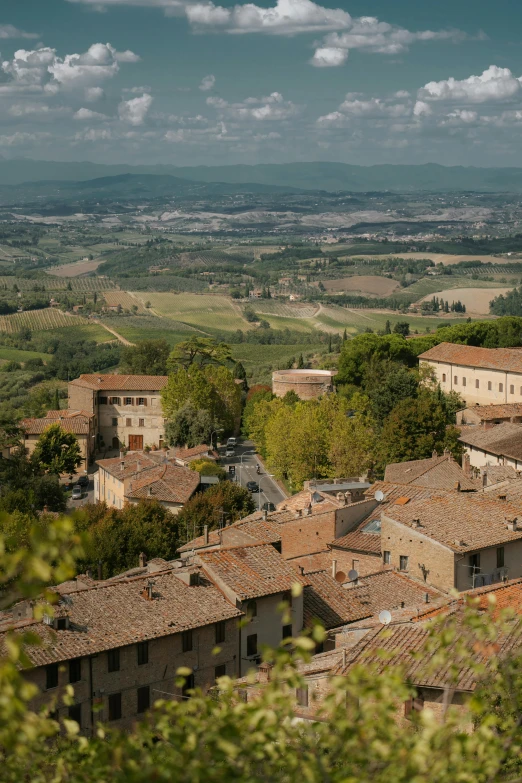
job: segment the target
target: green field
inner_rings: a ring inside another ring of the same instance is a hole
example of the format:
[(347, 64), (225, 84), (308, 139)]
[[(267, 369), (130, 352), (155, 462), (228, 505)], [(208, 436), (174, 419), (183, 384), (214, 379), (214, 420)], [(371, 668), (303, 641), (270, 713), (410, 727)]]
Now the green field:
[(244, 330), (250, 328), (248, 322), (244, 319), (238, 306), (234, 305), (229, 297), (218, 295), (185, 293), (181, 294), (165, 293), (134, 292), (133, 295), (145, 302), (150, 302), (153, 313), (198, 328), (203, 331), (234, 331), (238, 329)]
[(394, 293), (394, 298), (404, 298), (409, 300), (418, 301), (428, 295), (435, 294), (440, 291), (456, 288), (496, 288), (505, 287), (505, 283), (473, 279), (469, 276), (465, 276), (441, 275), (442, 276), (427, 277), (420, 280), (408, 287)]
[(0, 361), (9, 361), (24, 362), (30, 359), (41, 358), (44, 362), (50, 358), (49, 354), (39, 352), (22, 350), (20, 349), (0, 346)]
[(47, 331), (52, 335), (64, 340), (79, 339), (93, 340), (98, 343), (102, 343), (106, 342), (115, 341), (115, 337), (100, 325), (92, 323), (93, 324), (73, 324), (67, 327), (55, 328)]

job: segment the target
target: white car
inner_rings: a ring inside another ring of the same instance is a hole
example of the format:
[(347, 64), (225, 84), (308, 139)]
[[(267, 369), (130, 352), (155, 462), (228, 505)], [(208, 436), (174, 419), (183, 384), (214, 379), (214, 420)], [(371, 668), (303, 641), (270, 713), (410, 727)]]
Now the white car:
[(73, 488), (72, 493), (72, 497), (71, 495), (72, 500), (78, 500), (82, 499), (82, 495), (83, 495), (81, 486), (77, 485), (76, 484)]
[(227, 445), (225, 455), (227, 457), (231, 457), (235, 455), (235, 450), (234, 446), (230, 445)]
[(237, 439), (234, 437), (229, 437), (227, 441), (227, 448), (230, 447), (235, 448), (237, 444)]

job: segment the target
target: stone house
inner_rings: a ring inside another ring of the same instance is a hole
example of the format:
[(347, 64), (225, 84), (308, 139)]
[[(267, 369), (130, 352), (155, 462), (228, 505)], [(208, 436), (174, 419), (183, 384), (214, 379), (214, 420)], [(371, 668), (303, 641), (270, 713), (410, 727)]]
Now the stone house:
[(70, 409), (66, 410), (54, 410), (48, 411), (45, 417), (41, 418), (24, 419), (20, 424), (24, 434), (24, 445), (28, 454), (32, 454), (42, 433), (50, 426), (58, 423), (67, 432), (73, 433), (77, 438), (80, 449), (82, 460), (81, 468), (86, 470), (93, 459), (96, 440), (95, 416), (88, 411)]
[[(184, 568), (178, 560), (175, 565), (158, 560), (119, 577), (98, 583), (84, 576), (55, 588), (59, 602), (54, 608), (54, 616), (38, 621), (33, 618), (34, 605), (27, 601), (16, 604), (11, 611), (0, 614), (0, 648), (8, 631), (33, 632), (39, 635), (43, 644), (27, 648), (27, 653), (34, 667), (26, 672), (26, 679), (38, 686), (40, 692), (32, 704), (36, 709), (55, 700), (55, 709), (62, 716), (76, 720), (85, 734), (91, 734), (100, 720), (121, 729), (130, 729), (156, 700), (167, 698), (178, 700), (189, 696), (190, 689), (196, 687), (205, 691), (214, 685), (216, 678), (225, 674), (236, 676), (239, 671), (238, 651), (240, 610), (218, 590), (198, 567)], [(182, 689), (175, 686), (176, 671), (181, 665), (193, 671)], [(60, 700), (67, 684), (73, 684), (75, 704), (65, 708)]]
[(419, 355), (420, 366), (425, 365), (433, 369), (437, 380), (444, 392), (456, 391), (464, 398), (468, 406), (474, 404), (485, 405), (522, 402), (522, 348), (501, 348), (491, 349), (443, 342)]
[(466, 460), (470, 467), (477, 469), (499, 465), (510, 467), (516, 471), (522, 468), (522, 425), (504, 422), (487, 428), (475, 425), (463, 426), (460, 430), (459, 441), (464, 445)]
[(124, 446), (131, 451), (140, 451), (148, 445), (160, 448), (164, 445), (164, 421), (161, 404), (161, 391), (167, 383), (167, 376), (111, 375), (83, 374), (78, 378), (68, 383), (68, 409), (82, 409), (93, 415), (98, 449), (103, 445), (107, 448), (119, 449)]
[(219, 454), (206, 444), (201, 444), (192, 448), (184, 447), (176, 447), (170, 450), (169, 455), (177, 465), (188, 466), (192, 462), (199, 459), (207, 459), (216, 460), (219, 458)]
[(509, 404), (476, 405), (456, 412), (456, 422), (457, 426), (474, 425), (479, 425), (486, 429), (505, 422), (510, 423), (522, 423), (522, 403), (507, 403)]

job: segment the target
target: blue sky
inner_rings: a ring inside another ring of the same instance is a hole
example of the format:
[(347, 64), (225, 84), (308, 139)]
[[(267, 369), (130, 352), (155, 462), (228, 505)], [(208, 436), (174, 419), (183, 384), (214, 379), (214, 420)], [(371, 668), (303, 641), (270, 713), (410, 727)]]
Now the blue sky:
[(301, 160), (336, 160), (358, 164), (434, 162), (469, 165), (522, 165), (522, 7), (511, 0), (498, 0), (494, 7), (481, 0), (441, 0), (435, 4), (406, 0), (315, 3), (310, 0), (289, 0), (236, 4), (197, 0), (4, 0), (0, 7), (0, 156), (110, 162), (201, 164), (279, 162)]

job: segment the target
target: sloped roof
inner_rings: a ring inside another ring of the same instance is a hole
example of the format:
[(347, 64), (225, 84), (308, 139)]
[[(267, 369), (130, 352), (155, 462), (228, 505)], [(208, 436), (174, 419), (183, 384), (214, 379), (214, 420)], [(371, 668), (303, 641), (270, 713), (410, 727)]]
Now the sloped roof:
[(462, 443), (492, 453), (490, 454), (505, 456), (517, 460), (522, 460), (522, 425), (505, 422), (488, 429), (484, 429), (477, 426), (471, 426), (461, 427), (459, 439)]
[(359, 578), (357, 585), (346, 587), (347, 592), (353, 595), (362, 607), (368, 610), (367, 616), (378, 613), (384, 609), (393, 610), (408, 607), (420, 607), (426, 604), (426, 594), (433, 601), (443, 595), (440, 591), (415, 580), (395, 570), (387, 569)]
[(438, 345), (419, 355), (420, 360), (428, 360), (464, 366), (498, 370), (518, 373), (522, 373), (522, 349), (512, 348), (497, 348), (493, 349), (442, 342)]
[(372, 612), (367, 607), (362, 605), (354, 591), (345, 588), (338, 582), (325, 570), (321, 570), (305, 574), (309, 584), (304, 590), (304, 625), (310, 627), (316, 619), (323, 625), (326, 630), (370, 616)]
[(70, 382), (71, 385), (89, 388), (94, 390), (117, 391), (159, 391), (168, 383), (168, 376), (130, 375), (108, 374), (104, 375), (98, 374), (81, 374), (78, 378)]
[(83, 417), (91, 419), (95, 417), (94, 413), (85, 410), (63, 409), (58, 410), (50, 410), (46, 412), (46, 418), (51, 419), (62, 418), (66, 418)]
[(27, 435), (40, 435), (50, 427), (54, 425), (59, 424), (62, 429), (76, 435), (88, 435), (90, 430), (90, 425), (89, 418), (84, 416), (76, 416), (72, 417), (64, 417), (60, 419), (43, 418), (37, 419), (25, 419), (21, 421), (21, 426)]
[(468, 478), (459, 464), (455, 461), (449, 452), (442, 455), (435, 454), (431, 458), (390, 464), (386, 466), (384, 481), (400, 484), (412, 484), (425, 487), (446, 490), (453, 490), (458, 481), (461, 489), (465, 491), (478, 489), (481, 485), (480, 480)]
[(180, 466), (169, 464), (164, 464), (146, 471), (144, 476), (132, 481), (130, 486), (125, 496), (129, 498), (141, 499), (150, 497), (159, 501), (183, 504), (187, 502), (198, 487), (200, 482), (199, 474), (195, 471)]
[[(268, 543), (275, 543), (281, 540), (281, 536), (279, 530), (279, 525), (277, 521), (270, 519), (271, 515), (267, 515), (266, 521), (263, 518), (261, 513), (253, 518), (250, 516), (235, 522), (225, 527), (224, 530), (238, 529), (261, 542)], [(209, 538), (207, 544), (203, 535), (190, 541), (184, 545), (178, 548), (177, 552), (186, 552), (203, 548), (210, 546), (218, 546), (220, 543), (220, 534), (217, 530), (209, 531)]]
[(225, 547), (213, 550), (200, 552), (197, 557), (212, 578), (217, 577), (227, 584), (242, 601), (291, 590), (293, 584), (297, 582), (304, 586), (308, 583), (307, 578), (297, 574), (294, 569), (275, 549), (271, 544), (258, 543), (234, 547)]
[(158, 467), (158, 461), (163, 457), (154, 458), (143, 452), (130, 452), (121, 457), (117, 457), (101, 460), (97, 460), (96, 464), (103, 469), (116, 478), (121, 480), (148, 470)]
[[(93, 654), (142, 641), (169, 635), (240, 616), (241, 612), (228, 601), (212, 583), (202, 578), (199, 585), (189, 586), (175, 576), (171, 570), (101, 583), (73, 591), (69, 594), (61, 592), (62, 607), (70, 617), (70, 628), (66, 630), (52, 630), (41, 622), (32, 621), (21, 623), (23, 631), (32, 630), (42, 638), (42, 646), (26, 648), (31, 662), (37, 666)], [(143, 597), (142, 593), (151, 577), (153, 582), (153, 601)], [(6, 636), (4, 631), (0, 636), (0, 649)]]
[(187, 448), (177, 447), (172, 450), (173, 456), (180, 459), (186, 459), (193, 458), (198, 456), (212, 453), (211, 447), (206, 444), (201, 444), (191, 448)]
[(507, 403), (505, 404), (478, 405), (465, 409), (478, 416), (483, 421), (488, 421), (500, 418), (508, 418), (514, 416), (522, 416), (522, 403)]

